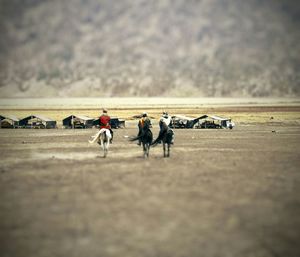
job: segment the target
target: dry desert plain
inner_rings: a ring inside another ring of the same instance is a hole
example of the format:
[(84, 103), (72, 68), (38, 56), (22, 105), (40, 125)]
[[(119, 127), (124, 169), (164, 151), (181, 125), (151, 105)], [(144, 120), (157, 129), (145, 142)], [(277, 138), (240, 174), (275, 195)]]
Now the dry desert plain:
[[(248, 257), (300, 257), (300, 168), (300, 101), (277, 101), (229, 103), (219, 104), (213, 101), (200, 106), (196, 101), (186, 105), (173, 100), (167, 106), (160, 101), (148, 104), (141, 100), (136, 103), (118, 101), (117, 105), (110, 102), (105, 104), (111, 114), (127, 119), (126, 128), (115, 130), (115, 138), (107, 158), (103, 159), (98, 145), (88, 143), (88, 139), (95, 133), (96, 129), (79, 130), (57, 129), (50, 130), (0, 129), (1, 162), (0, 173), (0, 256), (15, 257), (90, 256), (155, 257), (159, 256)], [(175, 143), (171, 150), (171, 158), (162, 158), (162, 147), (158, 145), (150, 150), (150, 159), (142, 159), (142, 149), (126, 137), (137, 134), (136, 121), (130, 118), (145, 109), (154, 119), (153, 134), (158, 135), (157, 119), (163, 109), (175, 113), (185, 114), (196, 117), (206, 113), (232, 117), (236, 124), (234, 130), (175, 129)], [(21, 117), (33, 113), (38, 113), (60, 120), (64, 116), (75, 112), (92, 116), (99, 115), (99, 106), (69, 105), (66, 99), (62, 105), (50, 104), (46, 107), (36, 104), (16, 104), (0, 101), (0, 114), (14, 114)]]

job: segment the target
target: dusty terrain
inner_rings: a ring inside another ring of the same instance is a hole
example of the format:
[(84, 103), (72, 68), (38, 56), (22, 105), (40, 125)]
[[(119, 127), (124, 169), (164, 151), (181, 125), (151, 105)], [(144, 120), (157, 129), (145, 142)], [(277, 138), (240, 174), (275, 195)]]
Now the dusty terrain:
[[(299, 185), (300, 147), (300, 126), (296, 124), (280, 123), (264, 123), (260, 124), (239, 124), (234, 130), (176, 130), (176, 139), (169, 159), (163, 159), (161, 145), (151, 149), (149, 160), (142, 159), (142, 149), (133, 143), (128, 142), (125, 136), (136, 135), (136, 129), (133, 125), (125, 129), (115, 130), (115, 140), (106, 159), (102, 158), (99, 148), (96, 144), (90, 145), (87, 141), (97, 130), (28, 130), (24, 129), (8, 130), (0, 130), (1, 159), (0, 178), (0, 230), (1, 256), (36, 256), (40, 257), (65, 256), (126, 256), (130, 257), (149, 256), (197, 256), (248, 257), (299, 256), (300, 220), (300, 189)], [(158, 131), (155, 125), (153, 131), (156, 136)]]

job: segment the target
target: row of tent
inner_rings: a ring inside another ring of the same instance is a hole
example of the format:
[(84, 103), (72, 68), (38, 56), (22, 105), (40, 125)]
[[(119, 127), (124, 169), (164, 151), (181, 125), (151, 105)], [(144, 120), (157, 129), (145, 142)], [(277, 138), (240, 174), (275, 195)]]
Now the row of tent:
[(182, 115), (176, 115), (172, 116), (172, 121), (170, 126), (174, 128), (200, 128), (198, 129), (205, 128), (210, 128), (214, 129), (221, 128), (227, 128), (232, 129), (235, 125), (235, 124), (230, 118), (226, 118), (213, 115), (203, 115), (197, 118), (189, 117)]
[[(217, 116), (207, 115), (203, 115), (197, 118), (189, 117), (181, 115), (172, 115), (172, 121), (169, 127), (176, 128), (228, 128), (232, 129), (235, 125), (230, 118), (225, 118)], [(1, 124), (0, 128), (45, 128), (49, 129), (53, 128), (57, 128), (57, 122), (47, 117), (39, 115), (31, 115), (21, 119), (11, 115), (1, 116), (0, 114)], [(87, 116), (79, 115), (71, 115), (62, 120), (62, 124), (63, 128), (90, 128), (99, 126), (99, 118), (95, 119)], [(111, 128), (120, 128), (125, 127), (125, 120), (116, 117), (112, 117), (110, 122)], [(135, 117), (133, 118), (140, 118), (140, 115)]]
[[(26, 117), (22, 119), (18, 119), (16, 116), (10, 115), (0, 115), (1, 124), (0, 128), (39, 128), (44, 129), (42, 128), (48, 129), (57, 128), (57, 122), (47, 117), (39, 115), (31, 115)], [(87, 116), (79, 115), (71, 115), (62, 120), (63, 128), (91, 128), (94, 126), (99, 126), (99, 118), (95, 119)], [(125, 127), (125, 120), (116, 117), (112, 117), (110, 123), (112, 128), (120, 128)]]

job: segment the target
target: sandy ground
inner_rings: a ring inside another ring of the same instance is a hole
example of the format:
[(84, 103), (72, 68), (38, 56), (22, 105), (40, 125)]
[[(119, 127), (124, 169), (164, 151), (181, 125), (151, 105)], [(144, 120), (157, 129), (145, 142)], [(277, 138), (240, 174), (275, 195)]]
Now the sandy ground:
[[(261, 257), (293, 257), (300, 256), (299, 240), (300, 236), (300, 126), (279, 124), (238, 125), (234, 130), (176, 130), (175, 142), (169, 159), (162, 158), (162, 146), (152, 147), (149, 160), (142, 159), (142, 149), (135, 144), (128, 142), (127, 136), (136, 135), (136, 127), (115, 130), (115, 138), (107, 158), (103, 159), (98, 145), (86, 142), (97, 130), (21, 130), (0, 130), (1, 161), (0, 176), (0, 256), (35, 256), (42, 257), (65, 256), (120, 256), (125, 257), (156, 256)], [(156, 136), (158, 132), (156, 127), (153, 131)]]

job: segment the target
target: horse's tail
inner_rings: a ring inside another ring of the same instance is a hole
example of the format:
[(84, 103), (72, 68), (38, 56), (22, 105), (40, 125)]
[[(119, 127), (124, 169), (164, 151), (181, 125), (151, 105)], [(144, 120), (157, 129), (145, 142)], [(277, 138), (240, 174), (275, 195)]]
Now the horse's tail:
[(97, 141), (99, 138), (101, 131), (102, 130), (98, 131), (94, 136), (91, 137), (94, 139), (90, 140), (89, 139), (89, 143), (93, 143)]
[(132, 142), (137, 140), (141, 137), (132, 137), (134, 138), (129, 138), (129, 141)]
[(143, 137), (142, 136), (141, 134), (140, 136), (136, 136), (128, 139), (130, 140), (128, 141), (132, 141), (130, 142), (138, 140)]

